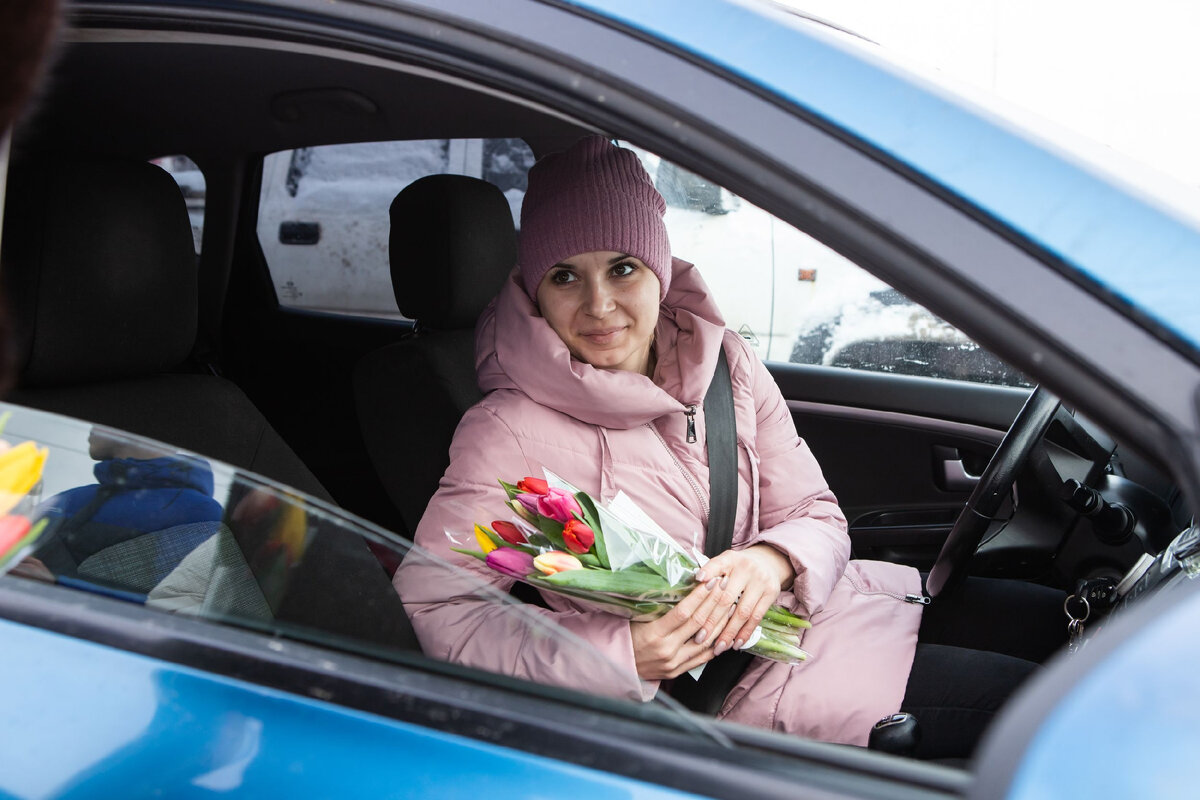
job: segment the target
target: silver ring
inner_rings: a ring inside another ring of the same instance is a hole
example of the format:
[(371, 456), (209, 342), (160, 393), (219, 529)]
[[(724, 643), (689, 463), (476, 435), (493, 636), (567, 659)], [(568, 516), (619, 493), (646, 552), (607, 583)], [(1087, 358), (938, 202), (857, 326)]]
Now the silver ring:
[[(1064, 600), (1063, 608), (1064, 612), (1070, 620), (1081, 622), (1086, 621), (1090, 616), (1090, 604), (1085, 597), (1072, 594)], [(1073, 600), (1077, 600), (1083, 604), (1084, 611), (1082, 616), (1076, 617), (1069, 609), (1069, 603)]]

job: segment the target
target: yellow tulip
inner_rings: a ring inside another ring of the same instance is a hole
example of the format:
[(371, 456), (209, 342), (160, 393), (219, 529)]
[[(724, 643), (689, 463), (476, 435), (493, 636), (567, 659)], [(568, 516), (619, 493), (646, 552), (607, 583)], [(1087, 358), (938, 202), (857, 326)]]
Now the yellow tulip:
[(308, 523), (306, 510), (300, 498), (288, 495), (288, 500), (271, 534), (271, 539), (276, 541), (281, 547), (290, 566), (300, 562), (308, 544)]
[(489, 553), (497, 548), (496, 543), (491, 539), (480, 525), (474, 525), (474, 531), (475, 537), (483, 553), (485, 554)]
[(0, 515), (6, 514), (16, 506), (40, 480), (48, 452), (44, 447), (40, 449), (30, 440), (0, 452)]

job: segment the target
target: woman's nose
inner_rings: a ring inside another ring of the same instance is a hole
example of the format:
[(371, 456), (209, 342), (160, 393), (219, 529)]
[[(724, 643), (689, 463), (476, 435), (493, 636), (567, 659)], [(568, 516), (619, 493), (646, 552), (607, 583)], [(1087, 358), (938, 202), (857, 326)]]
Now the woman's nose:
[(600, 317), (608, 313), (614, 309), (615, 303), (611, 290), (604, 281), (589, 282), (584, 309), (589, 315)]

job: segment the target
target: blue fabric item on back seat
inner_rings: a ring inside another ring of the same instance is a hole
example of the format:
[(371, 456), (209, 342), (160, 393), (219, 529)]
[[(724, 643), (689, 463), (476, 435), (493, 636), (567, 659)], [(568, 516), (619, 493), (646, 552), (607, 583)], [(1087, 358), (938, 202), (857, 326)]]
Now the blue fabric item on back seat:
[[(154, 439), (258, 473), (327, 501), (329, 494), (236, 384), (222, 377), (185, 369), (196, 338), (198, 310), (198, 269), (186, 205), (179, 187), (167, 172), (148, 162), (41, 154), (14, 158), (9, 173), (3, 239), (2, 272), (17, 339), (18, 384), (5, 398), (13, 403), (79, 418)], [(387, 575), (358, 536), (336, 530), (322, 536), (293, 575), (287, 603), (274, 611), (280, 620), (386, 644), (413, 647), (416, 641)]]
[(409, 531), (414, 531), (449, 462), (449, 445), (460, 418), (482, 395), (477, 386), (474, 358), (474, 327), (477, 319), (512, 270), (516, 260), (516, 234), (508, 201), (495, 185), (479, 179), (456, 175), (431, 175), (414, 182), (397, 194), (391, 206), (390, 260), (394, 293), (401, 313), (417, 322), (414, 335), (365, 356), (356, 366), (353, 383), (362, 434), (376, 471)]

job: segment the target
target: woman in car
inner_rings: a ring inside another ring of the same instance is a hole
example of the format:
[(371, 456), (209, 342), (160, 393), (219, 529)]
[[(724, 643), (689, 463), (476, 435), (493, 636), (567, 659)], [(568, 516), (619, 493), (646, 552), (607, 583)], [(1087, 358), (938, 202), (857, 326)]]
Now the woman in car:
[(777, 602), (812, 620), (802, 644), (813, 659), (796, 666), (756, 658), (724, 700), (719, 717), (828, 741), (864, 745), (874, 722), (903, 708), (920, 709), (930, 755), (966, 755), (1003, 698), (1035, 665), (997, 654), (1003, 668), (972, 677), (971, 696), (946, 697), (946, 676), (924, 669), (911, 676), (922, 618), (921, 577), (915, 569), (894, 564), (851, 560), (846, 521), (770, 374), (741, 338), (728, 330), (694, 266), (672, 256), (663, 219), (665, 204), (635, 154), (596, 136), (540, 160), (532, 169), (521, 215), (518, 267), (477, 327), (477, 375), (486, 397), (465, 415), (452, 442), (450, 465), (418, 528), (417, 545), (504, 591), (513, 581), (452, 550), (452, 535), (471, 531), (474, 523), (500, 517), (506, 497), (497, 481), (553, 472), (604, 503), (621, 489), (688, 550), (703, 550), (708, 513), (708, 471), (702, 403), (723, 348), (732, 378), (738, 448), (737, 505), (732, 548), (708, 561), (697, 576), (697, 588), (669, 614), (646, 623), (584, 608), (557, 594), (544, 597), (549, 608), (533, 609), (585, 640), (617, 669), (607, 670), (554, 637), (530, 636), (525, 622), (426, 559), (408, 557), (394, 579), (425, 652), (429, 655), (527, 679), (646, 701), (666, 682), (747, 641), (769, 605)]

